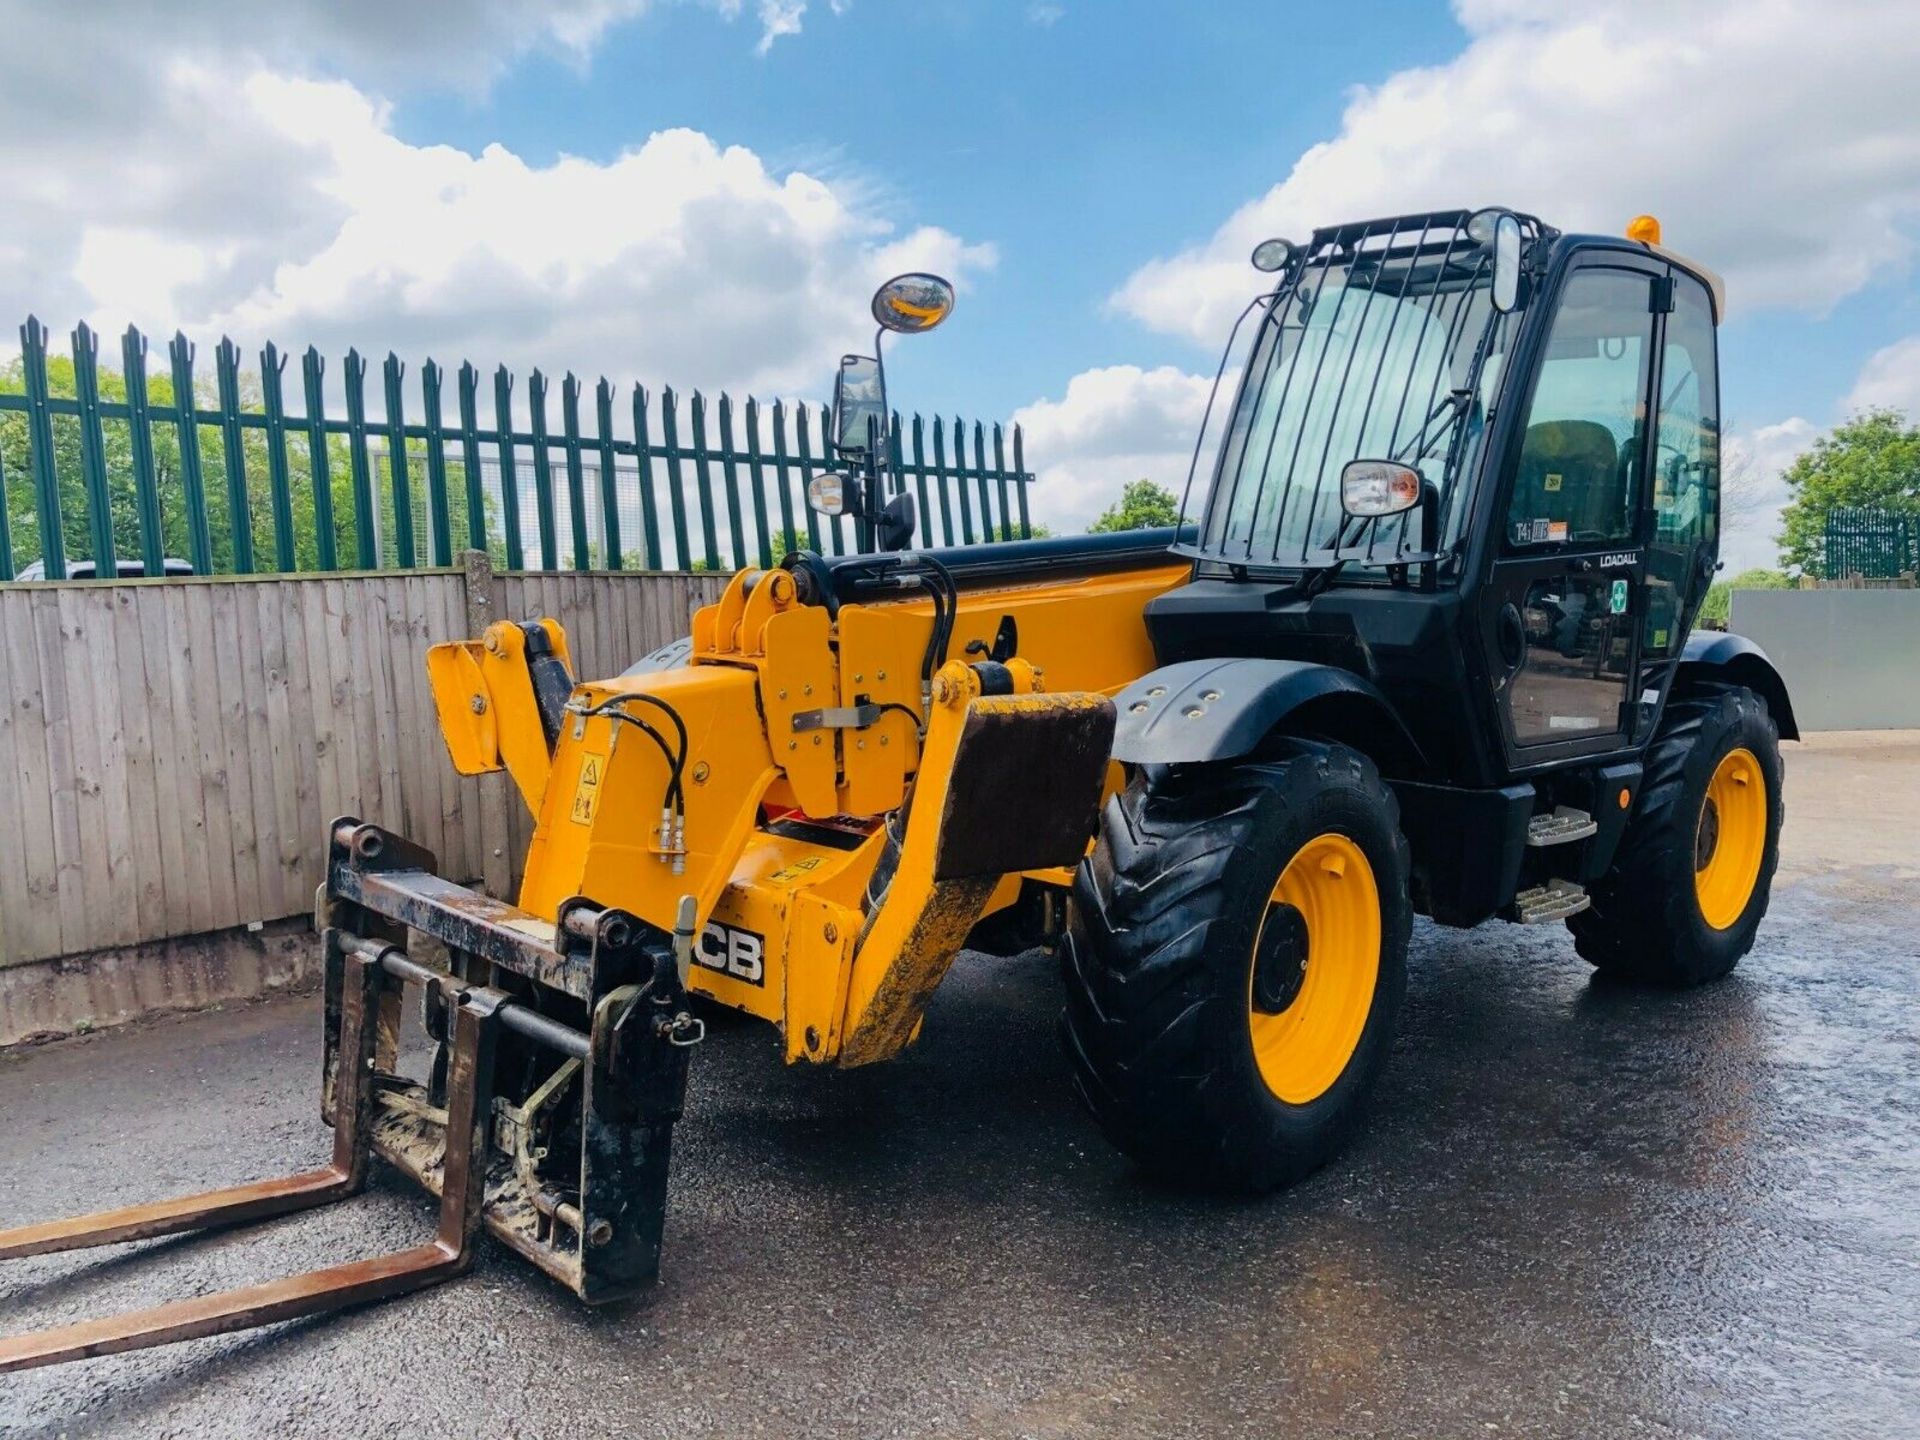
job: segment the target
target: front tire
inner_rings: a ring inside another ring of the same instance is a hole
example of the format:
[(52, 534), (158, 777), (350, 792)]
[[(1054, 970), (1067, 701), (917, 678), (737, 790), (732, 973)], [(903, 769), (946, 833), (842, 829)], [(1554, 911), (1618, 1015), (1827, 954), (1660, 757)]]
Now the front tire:
[(1579, 953), (1602, 972), (1627, 980), (1679, 988), (1699, 985), (1726, 976), (1751, 947), (1769, 902), (1783, 817), (1782, 778), (1777, 729), (1760, 697), (1745, 687), (1713, 684), (1674, 697), (1645, 759), (1639, 802), (1608, 873), (1593, 887), (1591, 908), (1567, 920)]
[(1105, 809), (1098, 843), (1075, 877), (1074, 916), (1063, 950), (1067, 994), (1061, 1030), (1078, 1091), (1111, 1142), (1152, 1171), (1209, 1187), (1259, 1191), (1294, 1182), (1320, 1166), (1351, 1138), (1391, 1045), (1404, 985), (1409, 930), (1408, 855), (1393, 796), (1367, 758), (1344, 746), (1288, 739), (1268, 760), (1181, 768), (1143, 767)]

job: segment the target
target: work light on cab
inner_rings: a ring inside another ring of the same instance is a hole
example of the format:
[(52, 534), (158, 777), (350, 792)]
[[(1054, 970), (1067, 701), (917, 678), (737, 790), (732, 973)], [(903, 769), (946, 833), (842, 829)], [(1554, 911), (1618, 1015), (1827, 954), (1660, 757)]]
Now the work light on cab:
[(1412, 509), (1420, 500), (1422, 481), (1420, 473), (1411, 467), (1392, 461), (1362, 459), (1349, 462), (1341, 472), (1341, 506), (1348, 515), (1365, 518), (1374, 518), (1394, 515)]
[(1251, 263), (1256, 270), (1267, 273), (1277, 273), (1285, 270), (1294, 258), (1297, 248), (1292, 242), (1282, 238), (1270, 238), (1259, 243), (1251, 253)]

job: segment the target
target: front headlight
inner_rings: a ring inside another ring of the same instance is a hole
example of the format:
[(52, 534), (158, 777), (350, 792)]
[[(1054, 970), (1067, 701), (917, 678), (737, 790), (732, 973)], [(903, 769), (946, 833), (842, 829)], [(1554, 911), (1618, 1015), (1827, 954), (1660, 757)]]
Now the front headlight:
[(1343, 510), (1350, 515), (1363, 518), (1389, 516), (1409, 510), (1419, 503), (1422, 489), (1422, 477), (1418, 471), (1399, 462), (1361, 459), (1350, 462), (1341, 471), (1341, 499)]

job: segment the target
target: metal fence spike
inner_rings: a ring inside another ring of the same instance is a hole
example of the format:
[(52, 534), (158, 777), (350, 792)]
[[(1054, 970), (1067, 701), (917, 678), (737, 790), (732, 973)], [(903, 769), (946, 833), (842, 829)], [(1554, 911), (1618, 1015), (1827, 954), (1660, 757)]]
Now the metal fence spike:
[[(480, 419), (482, 372), (466, 359), (456, 369), (457, 417), (444, 413), (449, 368), (429, 356), (419, 362), (418, 416), (406, 415), (406, 364), (392, 347), (379, 358), (383, 411), (369, 415), (365, 395), (370, 359), (357, 346), (346, 350), (340, 379), (346, 418), (326, 413), (326, 360), (311, 343), (299, 352), (303, 411), (289, 415), (283, 383), (291, 353), (269, 339), (252, 352), (258, 372), (241, 370), (242, 349), (231, 335), (218, 336), (209, 399), (196, 392), (196, 345), (177, 327), (166, 344), (170, 372), (148, 399), (148, 339), (131, 323), (119, 338), (124, 398), (102, 396), (98, 331), (84, 319), (72, 327), (73, 392), (52, 393), (48, 328), (33, 314), (20, 327), (24, 394), (0, 394), (0, 412), (26, 413), (27, 470), (0, 478), (17, 487), (0, 544), (0, 577), (38, 557), (51, 578), (68, 574), (68, 553), (82, 549), (107, 563), (137, 548), (145, 571), (159, 575), (181, 539), (196, 572), (251, 571), (270, 537), (272, 569), (449, 565), (455, 541), (495, 552), (504, 569), (524, 569), (521, 468), (531, 450), (532, 507), (539, 518), (539, 565), (627, 565), (624, 534), (637, 520), (641, 531), (631, 563), (704, 569), (763, 564), (802, 545), (844, 554), (849, 542), (844, 519), (819, 517), (804, 498), (805, 480), (833, 458), (829, 407), (814, 402), (631, 383), (631, 433), (613, 413), (619, 383), (595, 376), (592, 418), (579, 416), (584, 381), (571, 369), (561, 373), (559, 424), (545, 410), (552, 377), (543, 367), (526, 372), (526, 417), (514, 422), (514, 374), (503, 364), (493, 368), (493, 414)], [(920, 544), (1030, 533), (1023, 435), (1015, 424), (992, 422), (993, 458), (986, 454), (986, 422), (934, 415), (931, 458), (923, 418), (890, 411), (881, 469), (889, 496), (913, 488), (921, 513)], [(77, 425), (80, 475), (60, 475), (53, 417)], [(107, 423), (129, 425), (128, 476), (106, 462)], [(205, 447), (214, 446), (224, 483), (210, 496), (204, 478)], [(170, 426), (165, 474), (155, 455), (155, 426)], [(345, 470), (353, 505), (335, 507), (333, 485)], [(555, 481), (565, 480), (567, 524), (561, 527)], [(951, 496), (961, 493), (961, 534), (953, 534)], [(870, 544), (864, 523), (855, 521), (854, 547)], [(30, 524), (20, 494), (31, 484)], [(414, 490), (424, 459), (425, 492)]]

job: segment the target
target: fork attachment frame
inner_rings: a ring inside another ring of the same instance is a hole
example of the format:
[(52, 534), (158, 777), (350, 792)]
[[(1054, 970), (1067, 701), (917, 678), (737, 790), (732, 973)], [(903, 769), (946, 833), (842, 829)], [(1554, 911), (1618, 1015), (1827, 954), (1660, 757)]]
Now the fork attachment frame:
[[(437, 1283), (469, 1268), (481, 1226), (593, 1303), (626, 1296), (657, 1277), (673, 1122), (683, 1104), (689, 1048), (699, 1037), (699, 1022), (688, 1017), (672, 944), (623, 912), (570, 901), (556, 926), (438, 878), (431, 854), (377, 827), (346, 818), (331, 827), (328, 879), (319, 897), (326, 965), (324, 1117), (334, 1130), (332, 1161), (325, 1169), (62, 1221), (0, 1230), (0, 1261), (236, 1225), (319, 1207), (359, 1193), (377, 1153), (440, 1199), (434, 1238), (412, 1249), (46, 1331), (0, 1338), (0, 1374), (241, 1330), (384, 1299)], [(401, 999), (406, 985), (421, 987), (424, 1023), (435, 1044), (430, 1077), (422, 1084), (396, 1074)], [(410, 931), (430, 938), (447, 964), (422, 963), (401, 948)]]

